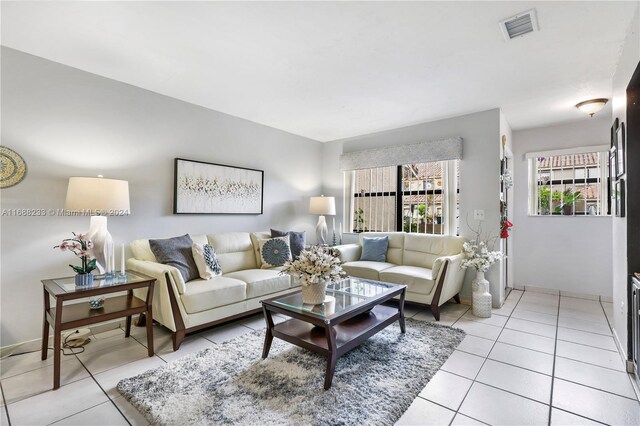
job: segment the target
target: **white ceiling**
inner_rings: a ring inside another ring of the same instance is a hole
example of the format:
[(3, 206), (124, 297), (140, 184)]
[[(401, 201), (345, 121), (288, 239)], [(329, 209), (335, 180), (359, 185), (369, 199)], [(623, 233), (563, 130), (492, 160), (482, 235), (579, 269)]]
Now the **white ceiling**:
[[(2, 45), (179, 99), (321, 141), (334, 140), (497, 107), (501, 107), (514, 130), (588, 118), (574, 108), (574, 104), (585, 99), (611, 96), (611, 81), (637, 2), (286, 2), (1, 2)], [(505, 41), (498, 26), (500, 19), (536, 7), (540, 31), (509, 42)]]

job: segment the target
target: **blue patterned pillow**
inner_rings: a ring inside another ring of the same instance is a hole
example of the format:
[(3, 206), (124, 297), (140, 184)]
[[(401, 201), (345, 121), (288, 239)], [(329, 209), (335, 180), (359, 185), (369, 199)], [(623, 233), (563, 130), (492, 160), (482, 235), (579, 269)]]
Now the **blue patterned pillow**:
[(215, 251), (211, 245), (207, 244), (202, 245), (200, 244), (194, 243), (192, 247), (193, 257), (199, 272), (200, 278), (205, 279), (209, 279), (213, 277), (222, 275), (222, 270), (216, 255)]
[(262, 262), (261, 269), (267, 269), (275, 267), (283, 266), (285, 262), (292, 259), (291, 250), (289, 243), (289, 237), (287, 236), (274, 238), (258, 240)]

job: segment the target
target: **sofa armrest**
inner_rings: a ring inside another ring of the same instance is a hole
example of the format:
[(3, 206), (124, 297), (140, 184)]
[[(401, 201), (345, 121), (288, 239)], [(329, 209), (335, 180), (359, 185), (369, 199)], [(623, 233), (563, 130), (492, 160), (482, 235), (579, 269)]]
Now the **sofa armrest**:
[[(185, 286), (182, 276), (178, 270), (174, 267), (150, 261), (131, 258), (127, 260), (127, 269), (146, 275), (150, 276), (156, 279), (156, 284), (154, 287), (153, 310), (153, 318), (171, 330), (176, 331), (176, 326), (171, 305), (168, 286), (172, 286), (173, 293), (177, 295), (184, 292)], [(144, 298), (144, 295), (138, 294), (137, 290), (134, 290), (135, 295)], [(180, 298), (178, 296), (178, 304), (181, 310), (183, 309), (180, 302)], [(170, 278), (168, 281), (167, 276)]]
[(338, 252), (339, 259), (344, 263), (354, 261), (356, 261), (360, 259), (362, 247), (358, 244), (347, 244), (331, 247)]
[[(432, 270), (434, 280), (438, 283), (443, 278), (443, 283), (439, 303), (439, 305), (447, 301), (460, 292), (463, 284), (466, 270), (460, 267), (464, 256), (463, 252), (456, 255), (444, 256), (437, 258), (434, 262)], [(446, 270), (443, 267), (446, 261), (448, 264)]]

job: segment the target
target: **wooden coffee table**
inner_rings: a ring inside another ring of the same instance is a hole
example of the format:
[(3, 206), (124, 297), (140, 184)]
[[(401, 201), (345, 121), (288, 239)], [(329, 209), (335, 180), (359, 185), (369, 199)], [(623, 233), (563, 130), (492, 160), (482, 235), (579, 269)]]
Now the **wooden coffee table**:
[[(301, 291), (261, 301), (267, 326), (262, 358), (267, 357), (274, 337), (328, 357), (325, 377), (324, 388), (329, 389), (332, 383), (337, 358), (354, 348), (397, 320), (403, 334), (405, 332), (404, 305), (406, 286), (356, 278), (349, 278), (328, 286), (324, 303), (320, 305), (303, 304)], [(279, 313), (293, 318), (274, 326), (272, 313)], [(399, 295), (399, 306), (386, 306), (381, 304)]]

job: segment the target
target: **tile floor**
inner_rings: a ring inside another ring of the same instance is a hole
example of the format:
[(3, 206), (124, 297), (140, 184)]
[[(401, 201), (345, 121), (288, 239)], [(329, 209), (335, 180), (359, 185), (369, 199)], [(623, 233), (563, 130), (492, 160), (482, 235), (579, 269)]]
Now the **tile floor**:
[[(634, 425), (640, 424), (640, 406), (630, 379), (616, 350), (607, 319), (612, 308), (611, 303), (514, 290), (503, 307), (488, 319), (475, 318), (466, 305), (447, 304), (442, 308), (441, 323), (464, 329), (468, 335), (416, 399), (397, 424), (402, 425), (546, 424), (559, 425), (600, 423)], [(115, 387), (118, 381), (251, 331), (265, 328), (260, 315), (210, 329), (188, 337), (178, 352), (172, 352), (170, 333), (156, 325), (154, 332), (156, 355), (150, 359), (146, 354), (144, 328), (134, 328), (131, 339), (124, 339), (124, 330), (116, 329), (93, 336), (84, 353), (62, 357), (62, 387), (54, 392), (49, 389), (52, 383), (52, 358), (42, 362), (38, 352), (7, 358), (0, 363), (0, 389), (2, 393), (0, 425), (147, 425), (146, 420), (117, 393)], [(419, 320), (433, 321), (431, 314), (408, 304), (407, 315)]]

